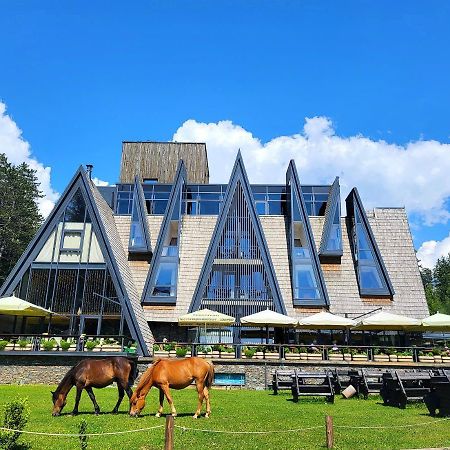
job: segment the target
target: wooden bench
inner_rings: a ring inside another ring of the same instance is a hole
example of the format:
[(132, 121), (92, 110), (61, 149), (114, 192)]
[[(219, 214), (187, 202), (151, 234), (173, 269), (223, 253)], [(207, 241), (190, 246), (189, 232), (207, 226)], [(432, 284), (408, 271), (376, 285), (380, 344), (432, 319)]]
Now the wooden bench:
[(357, 370), (339, 369), (334, 369), (332, 372), (333, 386), (335, 394), (341, 394), (344, 389), (351, 385), (357, 390), (360, 382), (361, 373)]
[(432, 376), (431, 381), (430, 392), (424, 395), (424, 401), (431, 415), (435, 417), (437, 409), (439, 412), (439, 416), (450, 416), (450, 371), (442, 371), (442, 374)]
[(382, 384), (380, 392), (385, 405), (397, 406), (401, 408), (405, 408), (407, 403), (413, 401), (423, 401), (423, 396), (430, 392), (430, 388), (432, 375), (428, 372), (411, 371), (411, 372), (394, 371), (384, 373), (382, 379)]
[(292, 378), (295, 374), (296, 370), (275, 370), (272, 374), (272, 388), (274, 395), (277, 395), (279, 390), (291, 390), (292, 386)]
[(375, 370), (361, 369), (361, 374), (360, 381), (357, 388), (358, 397), (361, 393), (366, 400), (369, 394), (380, 394), (381, 389), (383, 384), (383, 374), (387, 372), (386, 370)]
[(298, 402), (300, 396), (320, 396), (325, 397), (328, 402), (334, 403), (334, 394), (333, 380), (331, 372), (313, 373), (309, 373), (298, 371), (292, 376), (292, 389), (293, 401)]

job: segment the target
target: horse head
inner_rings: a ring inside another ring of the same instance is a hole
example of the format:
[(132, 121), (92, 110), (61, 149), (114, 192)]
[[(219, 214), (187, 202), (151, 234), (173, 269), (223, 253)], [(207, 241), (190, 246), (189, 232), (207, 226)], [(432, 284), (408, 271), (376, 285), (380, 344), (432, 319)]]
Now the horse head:
[(145, 398), (146, 400), (146, 395), (139, 395), (137, 391), (136, 392), (135, 391), (130, 399), (130, 408), (129, 415), (133, 417), (137, 417), (145, 406), (146, 403)]
[(58, 416), (60, 415), (62, 410), (66, 404), (66, 396), (62, 394), (57, 392), (51, 391), (53, 404), (52, 416)]

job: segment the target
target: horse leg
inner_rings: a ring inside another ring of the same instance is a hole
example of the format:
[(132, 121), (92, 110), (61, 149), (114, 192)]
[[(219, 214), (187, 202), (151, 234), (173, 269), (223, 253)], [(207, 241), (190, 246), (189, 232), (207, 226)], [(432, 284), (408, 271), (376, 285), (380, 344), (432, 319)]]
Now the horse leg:
[(155, 417), (160, 417), (163, 411), (164, 392), (162, 389), (161, 389), (159, 389), (159, 407), (157, 412), (155, 415)]
[(77, 392), (76, 393), (75, 403), (74, 408), (71, 414), (73, 415), (77, 415), (78, 413), (78, 409), (79, 403), (81, 396), (83, 388), (82, 386), (78, 385), (76, 387)]
[(162, 389), (166, 397), (171, 409), (171, 413), (174, 418), (177, 414), (173, 401), (173, 400), (170, 394), (169, 385), (167, 384), (163, 385), (161, 385), (161, 389)]
[(117, 383), (119, 398), (118, 396), (118, 400), (112, 412), (114, 414), (116, 414), (123, 399), (125, 393), (124, 389), (120, 383), (119, 382)]
[(209, 394), (209, 389), (206, 387), (204, 387), (203, 393), (206, 400), (206, 412), (205, 417), (208, 418), (210, 417), (211, 413), (210, 401)]
[(86, 387), (85, 389), (87, 392), (94, 406), (95, 413), (97, 416), (100, 412), (100, 409), (98, 404), (97, 404), (96, 400), (92, 387)]
[(198, 404), (197, 409), (193, 417), (195, 420), (201, 414), (202, 404), (203, 406), (204, 395), (204, 391), (202, 383), (201, 384), (198, 380), (196, 383), (196, 384), (198, 395)]

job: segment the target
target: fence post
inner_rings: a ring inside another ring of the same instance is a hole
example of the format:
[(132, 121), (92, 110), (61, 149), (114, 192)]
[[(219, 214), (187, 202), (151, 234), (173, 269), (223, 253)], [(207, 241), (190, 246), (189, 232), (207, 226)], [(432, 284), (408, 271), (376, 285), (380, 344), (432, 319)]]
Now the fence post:
[(327, 415), (325, 416), (326, 434), (326, 448), (328, 449), (332, 449), (334, 445), (333, 426), (333, 421), (332, 416)]
[(173, 441), (174, 429), (174, 417), (170, 414), (166, 416), (165, 433), (165, 445), (164, 450), (173, 450), (173, 445), (174, 439)]

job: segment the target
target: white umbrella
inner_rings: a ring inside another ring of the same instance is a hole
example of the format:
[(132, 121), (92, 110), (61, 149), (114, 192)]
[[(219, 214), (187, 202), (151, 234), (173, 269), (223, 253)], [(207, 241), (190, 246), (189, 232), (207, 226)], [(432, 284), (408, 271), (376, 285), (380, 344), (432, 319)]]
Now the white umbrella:
[(27, 301), (26, 301), (14, 296), (0, 298), (0, 314), (5, 315), (22, 316), (45, 317), (53, 314), (52, 311), (48, 310), (44, 308), (33, 304)]
[(264, 326), (285, 327), (296, 326), (297, 320), (285, 315), (267, 309), (263, 311), (250, 315), (241, 318), (241, 324), (245, 325), (254, 326)]
[(371, 316), (365, 317), (357, 323), (355, 329), (362, 330), (415, 330), (420, 329), (421, 324), (420, 320), (401, 315), (400, 315), (382, 311)]
[(450, 331), (450, 315), (439, 313), (435, 314), (423, 319), (422, 324), (425, 330), (430, 331)]
[(355, 326), (356, 322), (353, 320), (326, 312), (327, 311), (323, 311), (319, 313), (317, 313), (299, 320), (298, 325), (300, 328), (311, 329), (346, 329)]
[(181, 326), (203, 326), (210, 325), (223, 326), (227, 326), (231, 325), (235, 322), (235, 318), (231, 316), (226, 315), (219, 312), (207, 309), (203, 309), (178, 317), (178, 324)]

